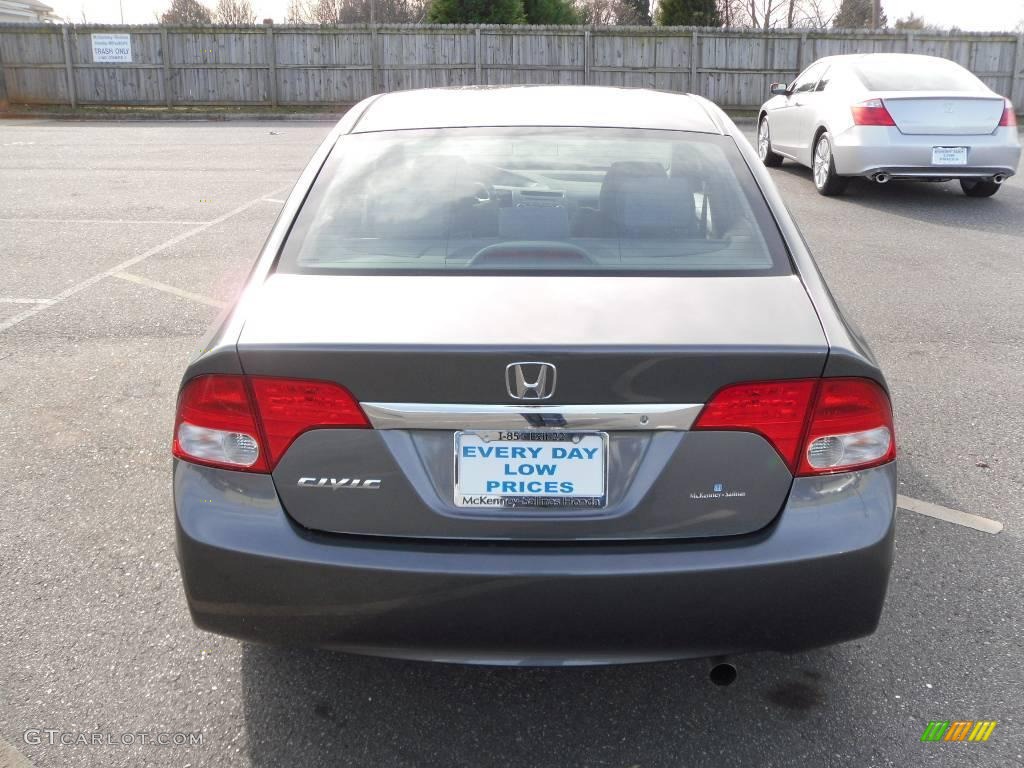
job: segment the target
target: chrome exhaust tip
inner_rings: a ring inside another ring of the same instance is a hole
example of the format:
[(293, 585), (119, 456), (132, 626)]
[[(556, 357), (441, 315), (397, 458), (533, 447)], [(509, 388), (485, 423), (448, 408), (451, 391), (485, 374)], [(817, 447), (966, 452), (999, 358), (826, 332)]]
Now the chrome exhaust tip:
[(880, 184), (884, 184), (888, 182), (891, 178), (889, 174), (885, 173), (879, 173), (874, 175), (873, 180)]
[(709, 673), (709, 679), (714, 685), (725, 687), (730, 685), (736, 680), (737, 674), (736, 666), (726, 662), (714, 664)]
[(997, 174), (991, 179), (997, 184), (1002, 184), (1007, 178), (1007, 176), (1003, 174)]

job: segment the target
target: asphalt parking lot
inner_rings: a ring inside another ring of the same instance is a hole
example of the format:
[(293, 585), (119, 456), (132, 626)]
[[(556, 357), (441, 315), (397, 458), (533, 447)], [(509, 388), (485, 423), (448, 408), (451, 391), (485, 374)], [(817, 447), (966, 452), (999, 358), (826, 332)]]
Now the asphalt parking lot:
[[(806, 170), (787, 164), (772, 172), (843, 308), (872, 342), (892, 385), (901, 453), (900, 494), (1003, 523), (996, 536), (905, 510), (898, 512), (897, 553), (887, 606), (876, 636), (795, 657), (764, 654), (738, 658), (739, 679), (728, 689), (710, 685), (705, 661), (603, 668), (552, 669), (476, 668), (351, 657), (327, 652), (249, 646), (194, 630), (187, 614), (173, 549), (169, 441), (180, 371), (210, 322), (240, 286), (294, 179), (330, 126), (326, 123), (95, 123), (0, 121), (0, 766), (26, 759), (36, 766), (732, 766), (1024, 765), (1024, 606), (1020, 600), (1024, 553), (1024, 180), (1016, 176), (991, 200), (966, 199), (956, 185), (852, 184), (845, 198), (817, 196)], [(202, 733), (202, 745), (47, 744), (45, 729), (74, 734)], [(988, 743), (922, 743), (918, 739), (929, 720), (984, 720), (999, 721)]]

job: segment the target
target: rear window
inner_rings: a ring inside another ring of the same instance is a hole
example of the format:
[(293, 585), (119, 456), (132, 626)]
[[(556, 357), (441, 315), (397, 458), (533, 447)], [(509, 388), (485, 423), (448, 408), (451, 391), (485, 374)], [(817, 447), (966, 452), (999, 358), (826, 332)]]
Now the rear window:
[(276, 270), (295, 273), (478, 273), (486, 270), (516, 273), (557, 272), (611, 274), (691, 273), (710, 274), (782, 274), (791, 271), (777, 228), (750, 172), (731, 138), (673, 131), (558, 128), (469, 128), (353, 134), (341, 137), (321, 171), (288, 236)]
[(986, 86), (972, 73), (950, 60), (934, 57), (896, 56), (869, 56), (859, 60), (853, 68), (860, 79), (869, 90), (884, 91), (933, 90), (974, 92), (987, 90)]

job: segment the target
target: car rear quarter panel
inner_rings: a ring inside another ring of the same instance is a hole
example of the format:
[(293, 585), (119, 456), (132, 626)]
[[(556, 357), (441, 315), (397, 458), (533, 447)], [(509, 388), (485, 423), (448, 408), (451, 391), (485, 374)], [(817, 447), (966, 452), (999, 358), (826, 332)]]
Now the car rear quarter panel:
[(788, 248), (792, 264), (807, 293), (817, 314), (826, 338), (829, 350), (823, 376), (861, 376), (873, 379), (887, 388), (884, 377), (864, 337), (847, 322), (826, 283), (797, 224), (789, 211), (768, 171), (760, 161), (754, 149), (732, 121), (726, 118), (729, 133), (735, 141), (746, 163), (755, 177), (759, 187), (777, 223)]

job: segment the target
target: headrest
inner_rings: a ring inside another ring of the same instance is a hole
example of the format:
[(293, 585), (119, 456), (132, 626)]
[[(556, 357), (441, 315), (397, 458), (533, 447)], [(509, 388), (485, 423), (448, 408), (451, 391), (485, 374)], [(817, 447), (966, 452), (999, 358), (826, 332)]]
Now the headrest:
[(666, 237), (696, 233), (698, 226), (695, 212), (694, 189), (687, 178), (669, 178), (661, 165), (655, 162), (624, 162), (613, 164), (607, 173), (601, 192), (601, 209), (606, 218), (617, 226), (621, 236)]
[(600, 193), (599, 205), (601, 210), (607, 214), (612, 214), (619, 206), (618, 201), (619, 193), (625, 183), (630, 179), (644, 179), (667, 178), (666, 170), (659, 163), (652, 161), (619, 161), (611, 164), (604, 178)]
[(697, 223), (693, 190), (688, 180), (683, 178), (631, 179), (626, 181), (621, 191), (621, 206), (617, 221), (622, 234), (653, 237), (695, 233)]

